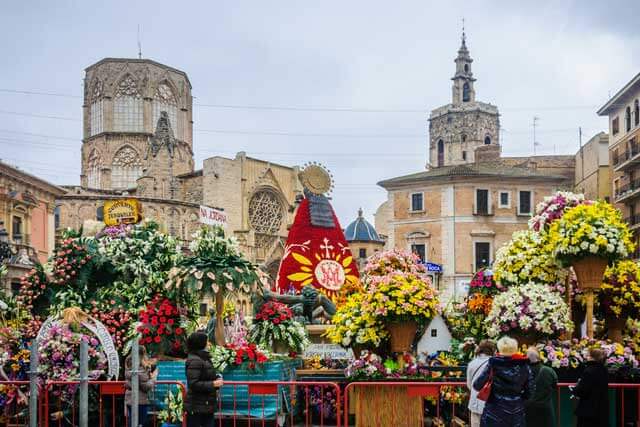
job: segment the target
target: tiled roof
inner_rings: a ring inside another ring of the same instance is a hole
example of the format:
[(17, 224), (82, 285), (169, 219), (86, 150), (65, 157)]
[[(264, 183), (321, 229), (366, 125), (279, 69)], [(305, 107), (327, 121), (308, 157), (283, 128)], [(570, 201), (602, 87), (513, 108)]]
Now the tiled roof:
[(344, 232), (346, 241), (351, 242), (356, 241), (363, 242), (383, 242), (376, 231), (373, 225), (368, 222), (363, 216), (362, 208), (358, 213), (357, 219), (348, 225)]

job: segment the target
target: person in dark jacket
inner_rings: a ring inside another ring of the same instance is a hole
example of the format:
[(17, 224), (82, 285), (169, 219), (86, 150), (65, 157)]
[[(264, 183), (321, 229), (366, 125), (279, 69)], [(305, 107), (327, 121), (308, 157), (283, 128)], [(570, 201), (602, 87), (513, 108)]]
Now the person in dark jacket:
[[(153, 390), (158, 373), (153, 363), (147, 357), (146, 349), (142, 346), (139, 346), (138, 388), (139, 389), (138, 400), (138, 424), (144, 426), (148, 424), (148, 415), (150, 407), (150, 403), (149, 395)], [(132, 391), (131, 384), (132, 358), (130, 354), (125, 361), (125, 403), (127, 411), (127, 415), (128, 425), (131, 426), (131, 409)]]
[(473, 384), (475, 390), (480, 391), (491, 378), (492, 383), (491, 392), (486, 402), (480, 423), (480, 427), (525, 427), (525, 415), (524, 402), (534, 390), (534, 383), (528, 360), (525, 356), (518, 354), (518, 341), (509, 337), (502, 337), (497, 343), (499, 354), (490, 358), (487, 366)]
[(575, 414), (578, 418), (577, 427), (605, 427), (609, 426), (608, 384), (608, 371), (604, 364), (605, 354), (603, 350), (598, 348), (594, 348), (589, 351), (588, 360), (581, 376), (576, 385), (572, 390), (572, 394), (579, 399)]
[(542, 364), (539, 352), (536, 347), (530, 347), (527, 352), (527, 356), (531, 364), (530, 366), (535, 384), (535, 391), (531, 393), (529, 399), (525, 401), (526, 425), (538, 427), (556, 427), (556, 419), (553, 399), (557, 392), (557, 385), (558, 379), (557, 375), (553, 369)]
[(187, 340), (187, 345), (188, 355), (186, 363), (187, 391), (186, 399), (184, 404), (187, 415), (187, 427), (212, 427), (215, 421), (213, 416), (217, 402), (216, 395), (216, 389), (223, 385), (222, 379), (220, 379), (211, 362), (209, 353), (206, 349), (208, 339), (207, 334), (203, 331), (197, 331), (190, 335)]

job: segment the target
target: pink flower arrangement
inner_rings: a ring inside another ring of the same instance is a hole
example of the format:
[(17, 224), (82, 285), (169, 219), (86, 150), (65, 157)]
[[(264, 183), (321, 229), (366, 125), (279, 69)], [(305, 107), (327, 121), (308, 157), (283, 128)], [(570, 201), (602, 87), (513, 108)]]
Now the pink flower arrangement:
[(477, 292), (491, 295), (502, 291), (506, 289), (505, 287), (498, 283), (494, 280), (492, 271), (488, 269), (481, 269), (474, 275), (470, 283), (470, 293), (475, 293)]
[(566, 210), (581, 204), (590, 204), (593, 202), (585, 199), (584, 194), (577, 194), (570, 192), (564, 192), (560, 191), (552, 196), (547, 197), (536, 206), (536, 213), (529, 221), (529, 227), (533, 230), (539, 232), (544, 230), (554, 221), (562, 217)]

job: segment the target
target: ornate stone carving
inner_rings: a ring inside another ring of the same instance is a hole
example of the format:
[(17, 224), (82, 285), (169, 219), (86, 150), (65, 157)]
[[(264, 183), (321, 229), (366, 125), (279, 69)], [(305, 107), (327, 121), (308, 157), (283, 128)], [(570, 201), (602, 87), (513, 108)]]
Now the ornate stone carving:
[(257, 233), (274, 235), (278, 233), (282, 224), (284, 217), (283, 208), (277, 195), (272, 191), (264, 189), (256, 192), (251, 198), (249, 205), (249, 222), (251, 226)]
[(102, 97), (103, 93), (103, 85), (102, 81), (98, 80), (94, 83), (91, 99), (94, 101)]
[(115, 94), (116, 97), (129, 96), (139, 98), (141, 95), (136, 82), (131, 75), (127, 75), (125, 78), (120, 81), (117, 87)]
[(176, 100), (172, 89), (167, 83), (163, 82), (158, 85), (154, 98), (164, 103), (172, 105), (176, 105)]
[(139, 159), (138, 154), (132, 147), (128, 146), (124, 146), (118, 151), (114, 157), (113, 164), (115, 166), (139, 166), (141, 163)]
[(166, 111), (162, 111), (158, 120), (154, 136), (149, 141), (149, 148), (145, 157), (147, 159), (150, 151), (153, 157), (155, 157), (162, 147), (167, 147), (171, 158), (173, 158), (176, 146), (176, 142), (174, 136), (170, 123), (168, 114)]

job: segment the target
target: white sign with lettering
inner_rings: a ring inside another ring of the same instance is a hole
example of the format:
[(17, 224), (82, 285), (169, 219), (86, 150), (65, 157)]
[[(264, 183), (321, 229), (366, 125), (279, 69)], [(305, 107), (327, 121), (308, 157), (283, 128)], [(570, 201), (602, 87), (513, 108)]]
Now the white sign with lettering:
[(312, 343), (306, 350), (303, 356), (307, 358), (315, 356), (319, 356), (323, 358), (340, 359), (348, 359), (353, 357), (353, 353), (349, 350), (345, 349), (337, 344), (324, 344)]
[(199, 209), (199, 221), (204, 224), (208, 225), (226, 227), (227, 223), (227, 217), (226, 213), (218, 209), (213, 208), (201, 205)]

